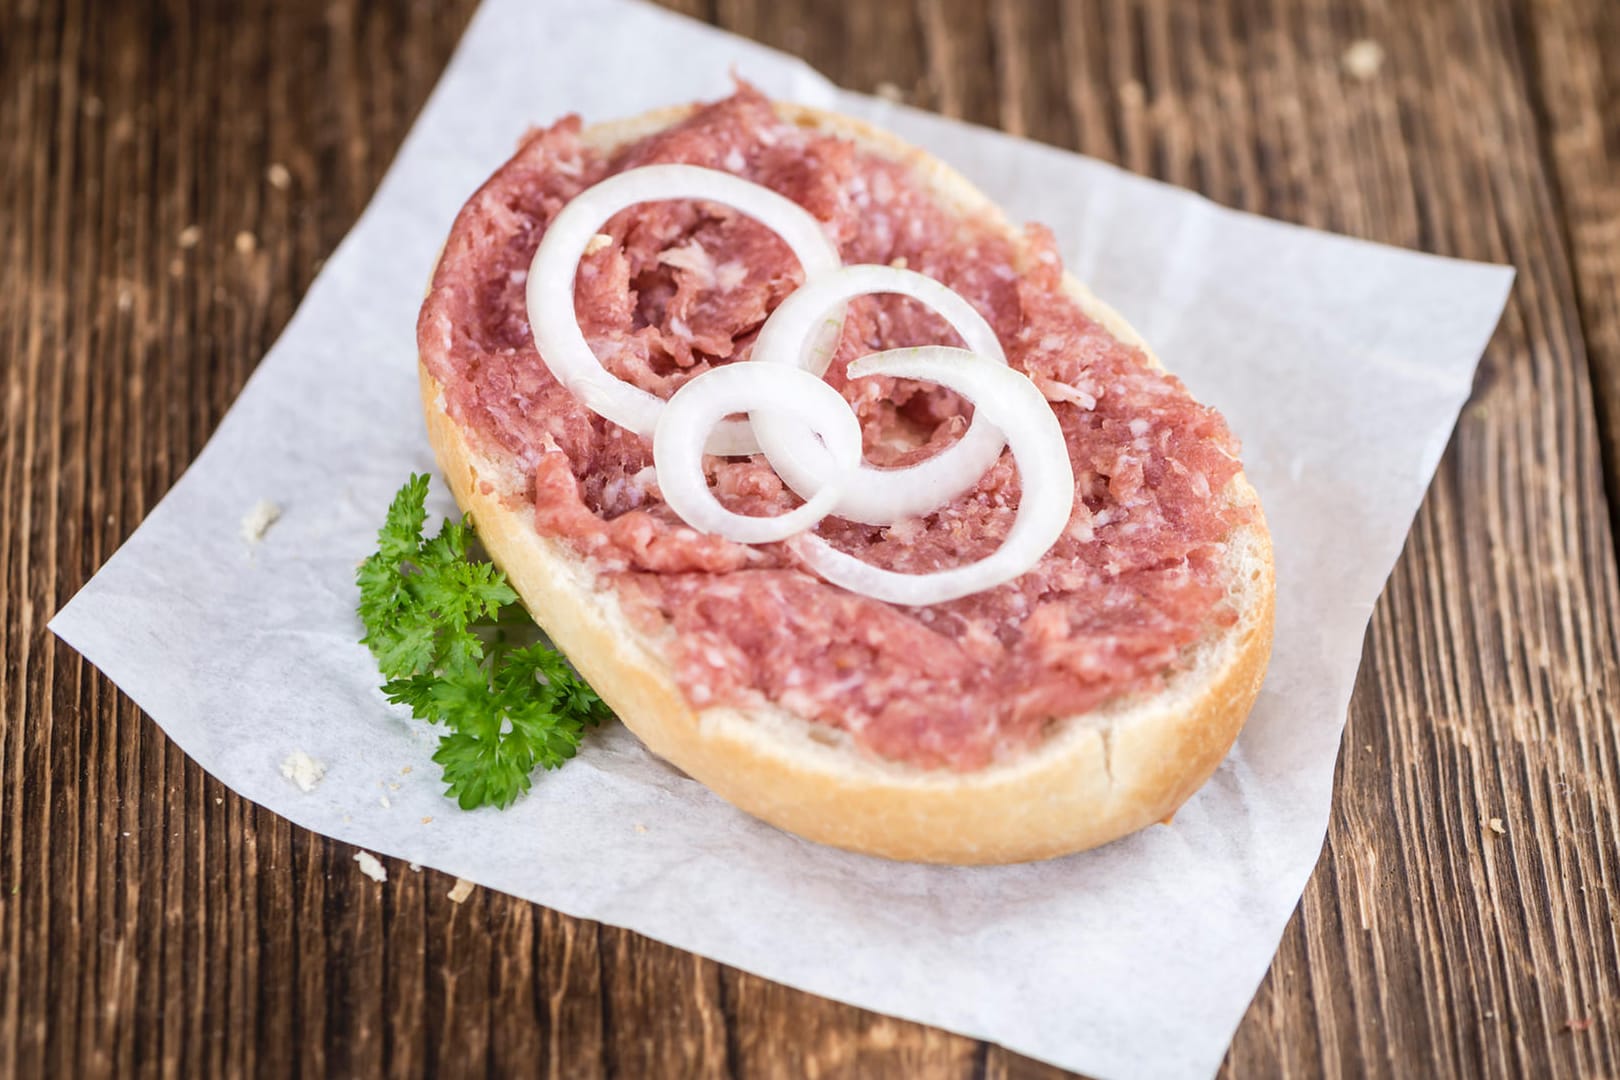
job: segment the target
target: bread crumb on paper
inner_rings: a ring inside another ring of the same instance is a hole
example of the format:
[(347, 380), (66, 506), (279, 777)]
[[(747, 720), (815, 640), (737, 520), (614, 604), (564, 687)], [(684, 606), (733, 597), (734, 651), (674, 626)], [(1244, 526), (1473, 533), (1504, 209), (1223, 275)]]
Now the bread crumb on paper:
[(1498, 835), (1505, 835), (1505, 829), (1503, 821), (1500, 817), (1492, 817), (1483, 822), (1484, 826), (1492, 832)]
[(268, 500), (261, 499), (245, 514), (240, 524), (241, 535), (248, 543), (257, 543), (262, 539), (268, 530), (281, 516), (282, 510), (279, 505)]
[(647, 833), (648, 829), (646, 825), (638, 822), (634, 827), (635, 831), (639, 834), (643, 834)]
[(391, 808), (391, 803), (387, 796), (385, 795), (379, 798), (379, 802), (383, 809), (387, 809)]
[(374, 881), (382, 883), (387, 881), (387, 870), (377, 857), (369, 852), (362, 850), (355, 853), (354, 858), (363, 874)]
[(296, 750), (281, 762), (280, 769), (283, 776), (293, 782), (304, 792), (310, 792), (323, 779), (326, 769), (325, 764), (302, 750)]
[(1341, 63), (1345, 72), (1353, 78), (1362, 81), (1370, 80), (1378, 74), (1384, 62), (1385, 54), (1383, 47), (1376, 41), (1369, 39), (1362, 39), (1351, 44), (1342, 55)]
[(475, 883), (458, 877), (452, 888), (448, 891), (447, 896), (453, 903), (460, 904), (464, 902), (475, 888)]

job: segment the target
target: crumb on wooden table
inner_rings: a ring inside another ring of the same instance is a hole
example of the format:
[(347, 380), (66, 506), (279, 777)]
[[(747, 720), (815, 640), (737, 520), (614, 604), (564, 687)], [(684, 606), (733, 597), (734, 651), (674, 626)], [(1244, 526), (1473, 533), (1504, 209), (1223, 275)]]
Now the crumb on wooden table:
[(1381, 69), (1385, 56), (1384, 48), (1376, 41), (1369, 39), (1362, 39), (1353, 43), (1346, 49), (1341, 58), (1341, 63), (1345, 72), (1352, 77), (1360, 81), (1367, 81), (1375, 77)]
[(387, 882), (387, 870), (376, 856), (367, 851), (362, 850), (355, 853), (354, 858), (361, 872), (367, 877), (379, 883)]

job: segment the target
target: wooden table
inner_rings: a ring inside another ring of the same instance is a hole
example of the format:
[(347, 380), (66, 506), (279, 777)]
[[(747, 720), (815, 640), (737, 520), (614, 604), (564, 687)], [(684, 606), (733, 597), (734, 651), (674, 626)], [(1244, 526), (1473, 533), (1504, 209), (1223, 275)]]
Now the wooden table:
[[(1045, 1068), (984, 1044), (811, 997), (635, 936), (481, 890), (458, 906), (443, 875), (395, 867), (383, 887), (357, 874), (351, 848), (305, 832), (233, 795), (187, 760), (148, 719), (42, 627), (136, 525), (192, 459), (369, 197), (471, 14), (473, 3), (10, 1), (0, 13), (0, 345), (5, 409), (0, 441), (0, 1075), (503, 1072), (566, 1075), (1044, 1075)], [(1088, 2), (682, 0), (688, 12), (803, 56), (835, 80), (1114, 161), (1250, 211), (1403, 246), (1517, 265), (1520, 278), (1464, 416), (1373, 622), (1340, 762), (1335, 806), (1323, 858), (1230, 1051), (1228, 1075), (1620, 1076), (1620, 756), (1615, 517), (1620, 498), (1620, 8), (1611, 0)]]

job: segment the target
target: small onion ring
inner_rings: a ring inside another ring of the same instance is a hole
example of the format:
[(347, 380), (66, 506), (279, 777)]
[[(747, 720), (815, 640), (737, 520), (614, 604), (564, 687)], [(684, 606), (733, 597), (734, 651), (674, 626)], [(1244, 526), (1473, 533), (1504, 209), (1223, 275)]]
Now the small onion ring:
[[(801, 369), (743, 363), (713, 368), (685, 384), (665, 403), (653, 436), (653, 453), (660, 491), (665, 503), (691, 527), (744, 543), (765, 543), (783, 540), (812, 528), (832, 510), (861, 461), (862, 438), (858, 420), (842, 396), (818, 376)], [(723, 418), (757, 405), (774, 410), (790, 410), (821, 439), (832, 467), (814, 497), (788, 513), (766, 517), (737, 514), (721, 506), (708, 487), (702, 468), (705, 439)]]
[[(845, 303), (858, 296), (879, 293), (904, 295), (920, 301), (945, 318), (963, 339), (969, 352), (1005, 368), (1005, 355), (995, 332), (971, 304), (939, 281), (914, 271), (879, 265), (853, 265), (815, 276), (781, 302), (762, 327), (751, 354), (754, 360), (802, 367), (818, 374), (825, 372), (832, 355), (819, 353), (821, 337), (811, 340), (818, 320), (842, 320)], [(832, 513), (862, 523), (883, 525), (928, 512), (970, 489), (997, 459), (1006, 441), (1004, 433), (987, 417), (978, 411), (960, 439), (931, 457), (905, 468), (883, 468), (865, 464)], [(757, 442), (788, 486), (806, 500), (817, 493), (819, 478), (825, 473), (824, 450), (807, 428), (789, 413), (749, 410)]]
[(976, 410), (1005, 432), (1019, 471), (1021, 498), (1012, 527), (1001, 546), (989, 556), (973, 563), (932, 573), (910, 574), (881, 569), (840, 551), (812, 533), (795, 538), (791, 546), (819, 576), (836, 585), (885, 602), (912, 607), (939, 603), (989, 589), (1021, 576), (1041, 559), (1066, 528), (1075, 499), (1074, 478), (1063, 431), (1045, 397), (1023, 373), (959, 349), (934, 346), (884, 351), (850, 363), (850, 378), (872, 375), (919, 379), (951, 388), (972, 400)]
[[(627, 207), (646, 202), (689, 198), (726, 205), (768, 226), (790, 249), (800, 262), (806, 282), (841, 266), (840, 254), (815, 217), (794, 202), (768, 188), (721, 171), (683, 164), (663, 164), (631, 169), (608, 178), (575, 196), (548, 226), (531, 264), (526, 285), (527, 315), (538, 353), (550, 371), (571, 393), (598, 414), (647, 438), (652, 435), (664, 402), (656, 396), (611, 375), (592, 352), (578, 324), (574, 303), (576, 273), (587, 247), (607, 220)], [(717, 426), (709, 451), (718, 454), (750, 454), (759, 450), (747, 423), (729, 420)], [(841, 311), (826, 332), (833, 342), (841, 326)]]

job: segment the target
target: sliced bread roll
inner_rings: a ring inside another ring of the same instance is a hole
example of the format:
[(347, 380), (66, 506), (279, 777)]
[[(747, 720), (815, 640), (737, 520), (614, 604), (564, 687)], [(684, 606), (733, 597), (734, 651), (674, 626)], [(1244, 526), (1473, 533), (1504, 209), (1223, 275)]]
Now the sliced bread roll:
[[(445, 390), (423, 362), (420, 385), (430, 439), (459, 505), (472, 516), (483, 542), (538, 622), (627, 726), (652, 750), (741, 809), (801, 837), (851, 850), (895, 859), (957, 864), (1007, 863), (1047, 858), (1103, 844), (1168, 817), (1207, 779), (1231, 747), (1258, 693), (1269, 655), (1273, 624), (1274, 574), (1270, 540), (1255, 492), (1240, 472), (1217, 497), (1254, 510), (1228, 539), (1221, 572), (1233, 621), (1213, 627), (1172, 665), (1156, 688), (1123, 694), (1088, 712), (1053, 720), (1037, 743), (968, 772), (887, 760), (856, 747), (848, 734), (773, 704), (695, 708), (679, 687), (670, 654), (674, 629), (648, 631), (643, 620), (631, 620), (589, 562), (565, 541), (538, 534), (525, 469), (508, 454), (463, 430), (447, 411)], [(903, 164), (942, 206), (1000, 229), (1017, 245), (1026, 241), (991, 202), (942, 162), (862, 122), (805, 107), (777, 104), (777, 113), (787, 122), (849, 140), (866, 152)], [(679, 107), (584, 129), (585, 144), (606, 153), (681, 121), (691, 110)], [(1120, 340), (1148, 351), (1132, 328), (1075, 280), (1065, 277), (1064, 287), (1087, 314)]]

